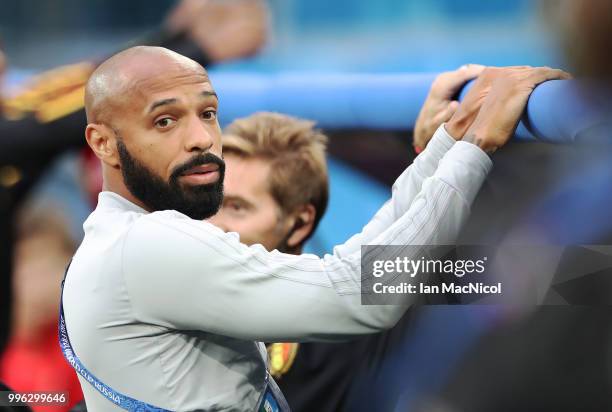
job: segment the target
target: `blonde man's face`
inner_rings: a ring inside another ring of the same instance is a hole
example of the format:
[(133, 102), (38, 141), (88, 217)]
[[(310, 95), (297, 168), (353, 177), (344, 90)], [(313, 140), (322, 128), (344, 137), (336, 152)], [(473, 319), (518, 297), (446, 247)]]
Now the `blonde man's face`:
[(226, 170), (224, 188), (224, 200), (220, 211), (214, 216), (208, 220), (227, 232), (238, 232), (241, 242), (248, 245), (261, 244), (268, 250), (277, 249), (283, 241), (290, 228), (287, 219), (283, 217), (280, 207), (271, 195), (269, 189), (268, 178), (270, 171), (270, 164), (264, 160), (256, 158), (242, 158), (235, 155), (229, 154), (225, 156)]

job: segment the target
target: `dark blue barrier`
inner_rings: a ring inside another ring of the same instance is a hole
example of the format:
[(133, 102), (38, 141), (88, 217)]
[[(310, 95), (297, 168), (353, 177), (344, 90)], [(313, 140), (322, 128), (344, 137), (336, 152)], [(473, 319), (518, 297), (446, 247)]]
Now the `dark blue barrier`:
[[(315, 120), (320, 128), (331, 129), (361, 128), (379, 130), (411, 130), (436, 73), (416, 74), (325, 74), (315, 73), (253, 74), (212, 72), (211, 77), (215, 88), (220, 97), (220, 114), (222, 124), (227, 124), (236, 118), (246, 116), (257, 111), (276, 111)], [(529, 101), (526, 112), (517, 129), (517, 137), (523, 139), (537, 139), (559, 142), (573, 141), (578, 133), (596, 124), (597, 120), (593, 110), (580, 98), (574, 81), (549, 81), (536, 88)]]

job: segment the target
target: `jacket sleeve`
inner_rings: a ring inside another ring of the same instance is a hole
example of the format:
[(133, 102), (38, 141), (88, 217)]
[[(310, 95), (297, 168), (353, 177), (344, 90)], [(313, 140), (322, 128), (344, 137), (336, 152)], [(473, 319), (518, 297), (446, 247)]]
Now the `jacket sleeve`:
[[(286, 255), (276, 251), (268, 252), (260, 245), (248, 247), (240, 243), (234, 235), (224, 233), (207, 222), (194, 221), (175, 211), (164, 211), (145, 215), (137, 220), (124, 237), (122, 269), (135, 316), (139, 321), (179, 330), (198, 330), (234, 338), (265, 341), (331, 340), (353, 335), (376, 332), (393, 326), (411, 303), (410, 295), (405, 295), (405, 305), (374, 306), (361, 304), (361, 286), (360, 248), (346, 255), (335, 253), (319, 258), (313, 255)], [(468, 215), (470, 206), (491, 166), (489, 157), (476, 146), (465, 142), (457, 142), (444, 156), (434, 174), (423, 181), (422, 186), (406, 211), (380, 233), (371, 233), (367, 225), (361, 233), (372, 244), (387, 245), (411, 245), (452, 244)]]
[(360, 248), (362, 244), (368, 244), (374, 237), (382, 232), (409, 210), (411, 204), (421, 190), (424, 181), (434, 174), (442, 158), (450, 149), (456, 141), (446, 131), (443, 124), (437, 130), (427, 146), (415, 159), (411, 165), (402, 173), (392, 186), (392, 196), (381, 208), (370, 221), (363, 231), (353, 236), (345, 243), (336, 247), (333, 253), (339, 256), (349, 255)]

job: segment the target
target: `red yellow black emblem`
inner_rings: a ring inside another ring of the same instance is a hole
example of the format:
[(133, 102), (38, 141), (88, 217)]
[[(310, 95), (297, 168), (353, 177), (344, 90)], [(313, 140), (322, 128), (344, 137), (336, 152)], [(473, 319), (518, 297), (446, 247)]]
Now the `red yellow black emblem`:
[(83, 62), (51, 70), (34, 77), (14, 95), (4, 100), (2, 106), (4, 116), (11, 120), (18, 120), (29, 114), (33, 114), (39, 122), (44, 123), (52, 121), (70, 114), (84, 107), (84, 95), (85, 85), (89, 77), (95, 68), (94, 64), (87, 62)]
[(279, 378), (289, 371), (296, 357), (299, 345), (298, 343), (273, 343), (268, 345), (267, 349), (270, 361), (269, 363), (270, 373), (274, 378)]

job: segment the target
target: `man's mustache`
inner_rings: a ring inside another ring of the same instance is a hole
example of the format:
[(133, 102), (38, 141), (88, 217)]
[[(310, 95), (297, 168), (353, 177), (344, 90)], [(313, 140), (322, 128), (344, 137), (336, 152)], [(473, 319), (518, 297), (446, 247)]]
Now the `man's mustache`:
[(223, 159), (211, 153), (204, 153), (202, 154), (198, 154), (188, 161), (176, 167), (172, 173), (171, 178), (172, 180), (176, 180), (183, 174), (193, 168), (206, 164), (216, 164), (219, 168), (219, 172), (222, 177), (225, 169), (225, 163)]

